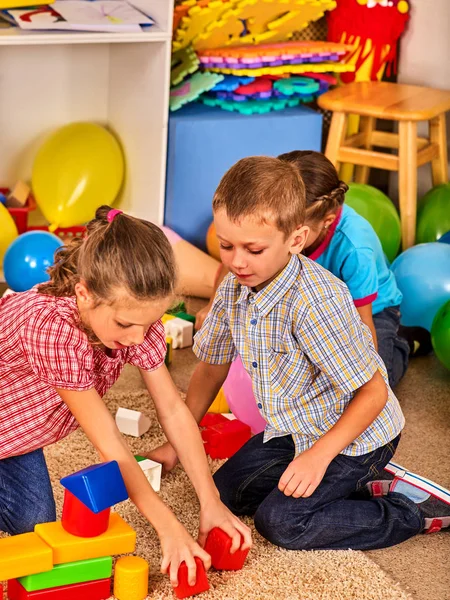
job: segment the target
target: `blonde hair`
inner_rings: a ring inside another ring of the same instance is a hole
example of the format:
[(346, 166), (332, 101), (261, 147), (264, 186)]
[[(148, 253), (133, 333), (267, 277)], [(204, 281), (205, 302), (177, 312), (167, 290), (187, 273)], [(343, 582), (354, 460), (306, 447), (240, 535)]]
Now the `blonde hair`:
[(302, 179), (297, 169), (289, 163), (273, 157), (261, 156), (254, 156), (241, 159), (224, 174), (213, 197), (213, 210), (225, 209), (229, 219), (233, 221), (239, 221), (242, 217), (255, 216), (265, 222), (267, 218), (273, 219), (277, 228), (287, 236), (297, 227), (303, 224), (305, 216), (305, 187)]
[(107, 218), (111, 207), (104, 205), (97, 209), (95, 218), (87, 224), (87, 237), (73, 239), (68, 245), (61, 248), (56, 252), (54, 265), (49, 269), (50, 281), (40, 285), (38, 289), (40, 293), (55, 296), (74, 296), (76, 283), (82, 279), (99, 303), (111, 304), (115, 301), (114, 290), (123, 288), (135, 299), (142, 300), (167, 297), (174, 294), (176, 282), (176, 271), (174, 255), (170, 244), (162, 230), (152, 223), (122, 213), (116, 214), (111, 223)]

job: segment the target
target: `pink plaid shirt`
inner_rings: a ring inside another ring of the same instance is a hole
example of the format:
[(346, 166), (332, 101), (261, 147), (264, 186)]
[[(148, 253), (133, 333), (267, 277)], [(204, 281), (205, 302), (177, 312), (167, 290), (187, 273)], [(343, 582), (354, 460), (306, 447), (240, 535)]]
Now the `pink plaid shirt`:
[(78, 326), (80, 322), (75, 297), (56, 297), (39, 294), (34, 289), (23, 293), (11, 295), (0, 299), (0, 459), (27, 453), (60, 440), (76, 429), (79, 425), (54, 388), (83, 391), (95, 388), (101, 397), (116, 382), (126, 362), (148, 371), (156, 369), (163, 363), (166, 351), (164, 330), (160, 320), (151, 326), (142, 345), (114, 351), (110, 357), (100, 348), (90, 344), (85, 333)]

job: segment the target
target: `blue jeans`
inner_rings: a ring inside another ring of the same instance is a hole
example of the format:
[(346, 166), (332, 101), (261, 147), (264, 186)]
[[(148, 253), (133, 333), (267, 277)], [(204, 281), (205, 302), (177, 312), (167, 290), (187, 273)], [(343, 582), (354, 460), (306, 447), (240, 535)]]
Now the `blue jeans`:
[(56, 520), (56, 513), (54, 497), (42, 448), (30, 453), (0, 460), (0, 530), (14, 535), (33, 531), (36, 524)]
[(223, 502), (234, 514), (254, 516), (255, 527), (260, 534), (275, 545), (294, 550), (329, 549), (351, 549), (360, 550), (382, 548), (397, 544), (419, 533), (424, 528), (424, 518), (416, 505), (402, 494), (390, 493), (385, 497), (371, 498), (365, 490), (365, 484), (376, 477), (393, 456), (400, 437), (370, 453), (355, 457), (340, 454), (330, 464), (321, 483), (309, 498), (292, 498), (279, 491), (277, 486), (281, 476), (294, 457), (294, 443), (291, 435), (274, 438), (263, 444), (263, 432), (252, 438), (214, 474), (214, 479)]
[(385, 364), (387, 370), (390, 386), (393, 389), (404, 375), (407, 369), (409, 360), (410, 348), (407, 340), (397, 334), (400, 323), (400, 314), (399, 307), (395, 307), (389, 307), (378, 313), (373, 315), (373, 320), (376, 332), (378, 344), (378, 353)]

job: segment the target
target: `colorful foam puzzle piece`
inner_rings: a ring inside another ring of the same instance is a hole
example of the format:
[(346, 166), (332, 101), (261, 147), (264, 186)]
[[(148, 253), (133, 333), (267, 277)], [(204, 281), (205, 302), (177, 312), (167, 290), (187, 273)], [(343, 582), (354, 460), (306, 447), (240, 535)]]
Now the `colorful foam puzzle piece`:
[(227, 47), (206, 49), (198, 53), (199, 59), (220, 57), (236, 59), (251, 58), (260, 60), (264, 57), (275, 56), (288, 56), (309, 55), (334, 54), (344, 55), (352, 49), (352, 45), (334, 42), (315, 41), (290, 41), (286, 42), (278, 42), (266, 44), (250, 45), (242, 45), (235, 47)]
[(189, 8), (187, 15), (182, 17), (179, 23), (178, 27), (174, 33), (173, 50), (175, 51), (183, 48), (194, 42), (198, 35), (204, 31), (208, 24), (214, 22), (227, 8), (228, 3), (221, 0), (212, 0), (206, 4), (197, 4)]
[[(211, 556), (212, 566), (217, 570), (241, 570), (248, 555), (249, 549), (243, 550), (239, 549), (232, 554), (230, 552), (232, 541), (231, 537), (220, 528), (213, 528), (209, 533), (205, 545), (205, 551)], [(244, 540), (241, 534), (241, 546)]]
[(240, 112), (240, 113), (249, 115), (252, 114), (264, 114), (274, 110), (281, 110), (290, 107), (297, 106), (301, 102), (300, 98), (291, 98), (287, 99), (271, 98), (267, 100), (249, 100), (245, 102), (240, 102), (225, 100), (203, 96), (201, 100), (205, 105), (212, 106), (218, 106), (224, 110)]
[(75, 584), (28, 592), (15, 578), (8, 582), (8, 600), (104, 600), (110, 597), (110, 578), (101, 580)]
[(0, 580), (7, 580), (44, 571), (48, 571), (52, 569), (54, 564), (53, 557), (53, 553), (51, 547), (47, 544), (35, 533), (26, 533), (22, 534), (0, 539)]
[(127, 499), (128, 495), (117, 461), (111, 461), (91, 466), (61, 479), (60, 483), (73, 494), (91, 510), (95, 513), (97, 513), (118, 503)]
[(114, 595), (117, 600), (143, 600), (147, 597), (148, 591), (148, 585), (149, 567), (147, 561), (142, 558), (135, 556), (120, 557), (115, 564)]
[(274, 88), (281, 93), (288, 96), (299, 94), (302, 95), (309, 95), (314, 94), (319, 91), (321, 84), (309, 78), (303, 77), (291, 77), (287, 79), (282, 79), (274, 82)]
[(261, 77), (256, 79), (251, 84), (242, 85), (235, 90), (235, 94), (250, 95), (257, 93), (271, 91), (273, 86), (272, 80), (265, 78)]
[(256, 79), (253, 77), (230, 75), (224, 76), (222, 81), (217, 83), (211, 91), (233, 91), (241, 85), (252, 83)]
[(67, 532), (80, 537), (95, 537), (104, 533), (108, 529), (110, 512), (109, 507), (98, 513), (92, 511), (66, 488), (65, 490), (64, 500), (61, 523), (63, 527)]
[(26, 591), (31, 592), (39, 590), (43, 590), (51, 588), (104, 579), (111, 577), (112, 571), (112, 557), (109, 556), (92, 559), (65, 563), (56, 565), (49, 571), (18, 578), (19, 583), (23, 586)]
[(177, 85), (188, 75), (193, 73), (198, 70), (200, 62), (199, 59), (190, 45), (172, 54), (171, 63), (171, 86)]
[(229, 420), (225, 423), (220, 423), (207, 428), (201, 432), (205, 450), (213, 459), (220, 459), (229, 458), (235, 454), (251, 437), (251, 430), (249, 426), (236, 419), (234, 420)]
[(307, 63), (296, 65), (286, 65), (257, 68), (241, 68), (237, 69), (231, 68), (208, 68), (206, 72), (221, 73), (227, 75), (244, 75), (257, 77), (267, 75), (300, 74), (307, 72), (326, 73), (332, 72), (337, 73), (351, 72), (354, 71), (354, 65), (346, 63), (326, 62), (321, 63)]
[[(95, 558), (110, 555), (130, 553), (134, 551), (136, 540), (136, 532), (116, 513), (111, 513), (108, 530), (102, 535), (92, 538), (83, 538), (72, 535), (64, 530), (60, 521), (35, 525), (35, 532), (53, 551), (53, 563), (58, 564)], [(23, 575), (28, 573), (20, 573)]]
[[(202, 94), (213, 88), (217, 83), (223, 79), (223, 76), (213, 73), (204, 73), (196, 72), (195, 74), (171, 90), (170, 95), (169, 106), (171, 111), (177, 110), (184, 105), (197, 99)], [(179, 91), (179, 86), (185, 86), (187, 82), (189, 86), (187, 90), (183, 95), (177, 95), (177, 91)]]
[(178, 599), (182, 599), (199, 594), (205, 591), (209, 590), (209, 584), (203, 563), (199, 557), (195, 557), (196, 568), (197, 570), (196, 582), (194, 586), (190, 586), (188, 583), (188, 570), (185, 562), (182, 562), (178, 571), (178, 585), (174, 590), (175, 593)]
[(140, 437), (148, 431), (151, 425), (151, 421), (149, 417), (139, 411), (137, 411), (119, 407), (115, 416), (115, 421), (118, 428), (121, 433), (135, 437)]

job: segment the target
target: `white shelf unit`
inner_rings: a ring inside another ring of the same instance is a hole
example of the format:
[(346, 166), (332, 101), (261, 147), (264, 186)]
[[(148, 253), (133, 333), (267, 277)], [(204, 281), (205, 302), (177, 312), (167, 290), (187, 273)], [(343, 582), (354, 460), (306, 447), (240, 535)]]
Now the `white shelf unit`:
[(134, 7), (144, 6), (158, 24), (139, 33), (28, 32), (17, 29), (0, 30), (0, 185), (12, 185), (19, 179), (30, 181), (33, 161), (39, 147), (47, 135), (60, 126), (77, 121), (92, 121), (106, 126), (117, 135), (123, 146), (126, 160), (126, 177), (120, 205), (127, 212), (159, 224), (163, 223), (171, 46), (171, 32), (173, 12), (173, 0), (133, 0)]

